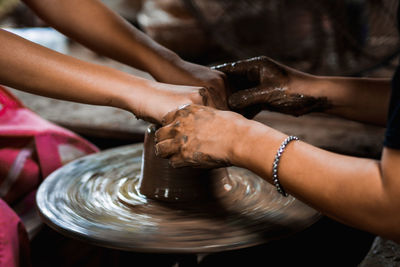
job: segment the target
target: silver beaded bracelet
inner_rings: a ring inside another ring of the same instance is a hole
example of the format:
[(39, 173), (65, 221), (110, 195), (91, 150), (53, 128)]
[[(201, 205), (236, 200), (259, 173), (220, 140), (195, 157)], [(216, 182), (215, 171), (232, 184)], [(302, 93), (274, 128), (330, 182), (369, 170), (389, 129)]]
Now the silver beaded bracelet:
[(277, 152), (273, 163), (273, 167), (272, 172), (273, 182), (278, 192), (284, 196), (287, 197), (288, 195), (285, 191), (281, 185), (279, 181), (278, 174), (278, 168), (281, 156), (284, 151), (286, 147), (290, 142), (295, 140), (299, 140), (299, 138), (295, 136), (288, 136), (282, 143)]

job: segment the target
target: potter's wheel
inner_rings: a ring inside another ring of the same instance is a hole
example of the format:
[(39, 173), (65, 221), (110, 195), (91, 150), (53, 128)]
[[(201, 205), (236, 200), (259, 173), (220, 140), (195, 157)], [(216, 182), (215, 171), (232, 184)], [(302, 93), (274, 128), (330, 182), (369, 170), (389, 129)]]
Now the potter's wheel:
[(233, 167), (228, 168), (229, 177), (223, 177), (221, 182), (225, 183), (216, 195), (216, 200), (204, 201), (200, 204), (188, 203), (167, 203), (146, 198), (137, 191), (140, 174), (143, 145), (138, 144), (118, 148), (87, 156), (70, 163), (51, 174), (41, 185), (37, 194), (37, 203), (41, 216), (48, 225), (65, 235), (99, 245), (124, 250), (175, 253), (188, 253), (213, 252), (248, 247), (292, 234), (309, 226), (319, 218), (319, 213), (292, 197), (285, 198), (276, 193), (275, 188), (248, 171)]

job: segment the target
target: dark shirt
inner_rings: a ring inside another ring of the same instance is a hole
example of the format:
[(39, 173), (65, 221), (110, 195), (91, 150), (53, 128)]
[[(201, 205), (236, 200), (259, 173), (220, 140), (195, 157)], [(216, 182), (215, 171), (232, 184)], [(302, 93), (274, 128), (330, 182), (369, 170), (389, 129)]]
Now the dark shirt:
[[(384, 143), (384, 146), (396, 149), (400, 149), (400, 66), (399, 64), (393, 77), (391, 85), (392, 89), (389, 109), (388, 114), (388, 119), (387, 126)], [(397, 13), (398, 29), (400, 29), (399, 24), (400, 26), (400, 4)]]
[(400, 66), (398, 66), (392, 80), (392, 91), (388, 115), (388, 119), (386, 133), (384, 142), (384, 146), (396, 149), (400, 149)]

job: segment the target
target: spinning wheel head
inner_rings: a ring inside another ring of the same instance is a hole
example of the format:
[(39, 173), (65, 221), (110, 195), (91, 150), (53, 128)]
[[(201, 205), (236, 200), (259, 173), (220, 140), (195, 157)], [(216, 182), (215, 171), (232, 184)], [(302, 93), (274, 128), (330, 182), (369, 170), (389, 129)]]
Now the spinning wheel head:
[[(163, 163), (157, 162), (148, 164), (148, 154), (143, 152), (143, 143), (109, 150), (83, 157), (64, 166), (51, 174), (41, 185), (37, 193), (37, 206), (42, 219), (51, 227), (65, 235), (97, 245), (124, 250), (160, 253), (205, 253), (236, 249), (252, 246), (295, 233), (309, 226), (320, 217), (319, 213), (292, 197), (285, 198), (278, 194), (274, 187), (249, 171), (235, 167), (219, 170), (198, 171), (197, 169), (185, 170), (181, 172), (182, 178), (178, 183), (172, 182), (173, 174), (168, 170), (169, 179), (165, 179), (163, 171), (152, 169), (159, 168), (163, 169)], [(157, 174), (148, 176), (149, 172)]]

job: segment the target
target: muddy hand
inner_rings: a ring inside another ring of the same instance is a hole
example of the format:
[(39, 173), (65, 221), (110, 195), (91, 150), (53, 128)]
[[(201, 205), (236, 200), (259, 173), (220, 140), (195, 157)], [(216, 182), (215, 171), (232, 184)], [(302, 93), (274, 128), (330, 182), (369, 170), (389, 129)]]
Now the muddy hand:
[(304, 88), (303, 78), (307, 75), (276, 62), (265, 56), (261, 56), (231, 63), (215, 66), (214, 69), (224, 72), (227, 77), (227, 84), (230, 88), (229, 105), (232, 110), (242, 113), (247, 117), (253, 116), (263, 109), (275, 111), (298, 116), (314, 111), (322, 111), (330, 106), (326, 98), (316, 98), (303, 93), (304, 91), (299, 90), (300, 87)]
[(171, 77), (171, 78), (179, 79), (179, 83), (186, 85), (199, 86), (205, 87), (209, 96), (207, 100), (203, 105), (210, 106), (215, 108), (224, 110), (228, 110), (226, 86), (225, 85), (225, 74), (219, 71), (207, 67), (185, 61), (179, 66), (182, 68), (182, 72), (179, 77)]
[(156, 137), (156, 154), (161, 157), (170, 159), (170, 164), (174, 167), (193, 166), (191, 167), (210, 168), (226, 166), (231, 165), (229, 158), (232, 147), (232, 143), (237, 135), (236, 122), (245, 117), (233, 112), (217, 110), (210, 107), (195, 105), (188, 105), (169, 113), (164, 117), (163, 126), (155, 133)]

